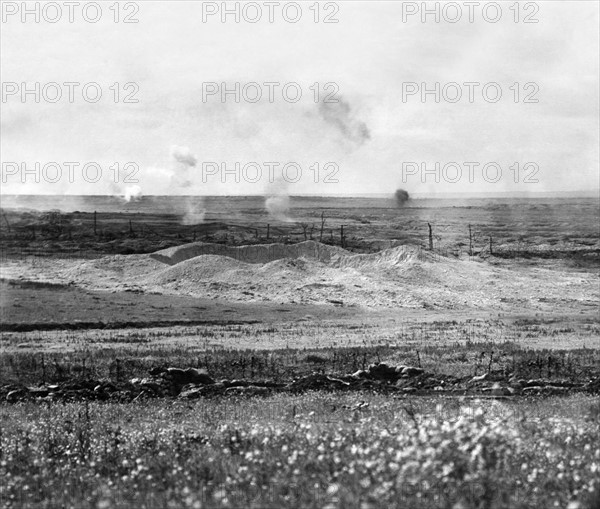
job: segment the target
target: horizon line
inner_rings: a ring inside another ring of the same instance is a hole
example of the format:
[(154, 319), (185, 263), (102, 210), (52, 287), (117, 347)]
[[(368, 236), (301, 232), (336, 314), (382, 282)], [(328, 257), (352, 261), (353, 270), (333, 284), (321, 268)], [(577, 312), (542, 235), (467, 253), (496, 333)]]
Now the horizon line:
[[(515, 197), (550, 197), (555, 196), (584, 197), (600, 197), (600, 189), (595, 190), (557, 191), (541, 191), (533, 192), (525, 191), (473, 192), (453, 193), (449, 192), (431, 193), (413, 193), (409, 199), (479, 198), (494, 197), (504, 197), (508, 198)], [(385, 198), (394, 199), (394, 193), (344, 193), (322, 194), (299, 193), (285, 195), (291, 198), (295, 197), (326, 198), (330, 197), (349, 198)], [(278, 196), (278, 194), (261, 193), (263, 194), (208, 194), (204, 195), (194, 194), (144, 194), (138, 198), (153, 197), (195, 197), (199, 198), (228, 197), (259, 197)], [(13, 197), (61, 197), (65, 198), (72, 197), (108, 197), (123, 198), (122, 194), (76, 194), (6, 193), (0, 192), (0, 196)]]

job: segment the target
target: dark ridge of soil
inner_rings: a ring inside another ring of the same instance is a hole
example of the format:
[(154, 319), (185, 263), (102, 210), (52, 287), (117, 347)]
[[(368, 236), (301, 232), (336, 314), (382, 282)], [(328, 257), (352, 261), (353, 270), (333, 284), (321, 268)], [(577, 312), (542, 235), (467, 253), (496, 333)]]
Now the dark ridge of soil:
[(125, 322), (118, 321), (106, 322), (61, 322), (57, 323), (45, 322), (17, 323), (0, 323), (0, 332), (26, 332), (35, 331), (72, 330), (101, 329), (136, 329), (162, 327), (177, 326), (201, 326), (205, 325), (214, 326), (247, 325), (261, 323), (261, 320), (166, 320), (162, 321), (147, 321)]

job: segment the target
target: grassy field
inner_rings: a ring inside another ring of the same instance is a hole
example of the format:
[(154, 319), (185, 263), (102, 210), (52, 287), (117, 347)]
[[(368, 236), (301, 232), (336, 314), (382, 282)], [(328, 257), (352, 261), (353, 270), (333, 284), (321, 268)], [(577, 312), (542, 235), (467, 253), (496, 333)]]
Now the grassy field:
[(0, 408), (0, 477), (3, 483), (0, 501), (3, 507), (51, 507), (104, 508), (115, 507), (268, 508), (291, 507), (328, 508), (483, 508), (598, 507), (600, 456), (597, 398), (573, 397), (521, 403), (393, 399), (382, 396), (309, 393), (299, 396), (201, 401), (195, 404), (176, 401), (158, 401), (128, 404), (72, 404), (54, 405), (22, 404)]
[[(128, 345), (114, 347), (109, 341), (97, 343), (93, 348), (80, 348), (67, 354), (59, 349), (43, 353), (28, 351), (22, 348), (0, 355), (0, 384), (28, 384), (53, 383), (76, 379), (123, 381), (133, 377), (145, 377), (153, 367), (168, 366), (202, 368), (217, 379), (271, 380), (277, 382), (287, 381), (316, 372), (339, 375), (351, 373), (375, 363), (386, 363), (393, 366), (398, 365), (420, 366), (428, 372), (455, 377), (471, 377), (488, 372), (498, 373), (504, 378), (563, 380), (583, 382), (600, 375), (600, 351), (596, 349), (580, 349), (558, 350), (523, 348), (513, 343), (469, 342), (450, 344), (436, 343), (401, 346), (390, 344), (376, 344), (347, 347), (336, 345), (324, 348), (240, 349), (217, 347), (204, 348), (201, 342), (195, 349), (182, 345), (154, 345), (152, 337), (143, 332), (135, 338), (131, 332)], [(75, 333), (74, 341), (82, 341)]]
[(598, 378), (599, 350), (532, 350), (510, 343), (419, 343), (420, 347), (384, 345), (280, 350), (205, 348), (192, 355), (190, 349), (182, 346), (159, 347), (142, 331), (138, 340), (120, 348), (107, 343), (68, 354), (27, 352), (22, 349), (1, 356), (0, 388), (13, 389), (19, 384), (39, 389), (54, 384), (75, 388), (74, 397), (25, 399), (12, 403), (0, 403), (0, 507), (128, 508), (132, 507), (253, 508), (306, 507), (313, 508), (529, 508), (550, 507), (597, 508), (599, 503), (600, 435), (600, 403), (597, 394), (571, 391), (560, 397), (535, 395), (491, 399), (477, 396), (409, 395), (393, 384), (353, 391), (311, 390), (254, 396), (230, 394), (189, 400), (168, 396), (124, 398), (119, 392), (100, 401), (82, 387), (109, 382), (119, 387), (131, 377), (146, 377), (153, 367), (164, 365), (202, 367), (216, 378), (280, 382), (320, 372), (339, 375), (379, 362), (418, 364), (428, 371), (464, 378), (487, 372), (498, 381), (514, 376), (573, 382)]

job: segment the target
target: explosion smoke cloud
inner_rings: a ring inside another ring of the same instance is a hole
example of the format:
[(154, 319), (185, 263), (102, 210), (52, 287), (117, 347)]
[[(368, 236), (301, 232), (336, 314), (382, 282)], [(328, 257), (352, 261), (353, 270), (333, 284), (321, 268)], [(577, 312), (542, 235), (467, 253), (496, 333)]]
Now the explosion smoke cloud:
[(272, 196), (268, 197), (265, 201), (265, 207), (271, 216), (275, 219), (286, 222), (290, 222), (291, 220), (288, 216), (290, 205), (290, 200), (289, 196), (285, 195), (280, 195), (278, 196)]
[(290, 222), (293, 220), (289, 217), (290, 199), (286, 182), (282, 180), (276, 180), (269, 188), (268, 193), (265, 199), (265, 207), (270, 216), (277, 220), (285, 222)]
[(366, 123), (356, 118), (352, 111), (349, 103), (341, 98), (337, 98), (337, 102), (322, 102), (319, 106), (319, 113), (325, 122), (337, 129), (343, 136), (345, 140), (349, 141), (358, 147), (362, 145), (371, 138), (369, 129)]
[(197, 159), (188, 147), (175, 145), (171, 147), (171, 156), (178, 162), (186, 166), (190, 167), (194, 167), (197, 163)]
[(204, 206), (204, 202), (203, 198), (188, 198), (186, 201), (186, 205), (187, 209), (182, 219), (182, 224), (187, 225), (195, 225), (203, 223), (205, 218), (206, 210)]
[(409, 193), (403, 189), (397, 189), (394, 195), (395, 200), (398, 206), (404, 206), (406, 202), (410, 199)]

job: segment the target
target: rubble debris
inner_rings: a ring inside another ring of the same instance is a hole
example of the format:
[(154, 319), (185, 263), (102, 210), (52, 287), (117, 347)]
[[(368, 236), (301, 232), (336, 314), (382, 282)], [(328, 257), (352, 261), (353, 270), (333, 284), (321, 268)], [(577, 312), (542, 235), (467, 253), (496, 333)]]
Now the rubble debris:
[(212, 384), (216, 381), (210, 377), (205, 370), (193, 368), (184, 369), (172, 367), (167, 368), (153, 368), (150, 373), (155, 376), (161, 376), (166, 379), (171, 381), (176, 384), (183, 385), (190, 383), (203, 384)]
[(359, 391), (363, 390), (422, 395), (480, 395), (485, 397), (502, 398), (506, 397), (563, 395), (578, 392), (600, 394), (600, 377), (595, 377), (582, 384), (566, 380), (532, 379), (526, 381), (513, 376), (496, 374), (462, 378), (426, 372), (423, 368), (403, 365), (394, 366), (384, 363), (375, 363), (366, 369), (343, 375), (329, 375), (322, 373), (314, 373), (294, 379), (288, 383), (237, 379), (217, 381), (204, 370), (193, 368), (164, 367), (151, 369), (148, 377), (134, 378), (124, 382), (116, 382), (112, 380), (73, 379), (58, 383), (27, 387), (13, 384), (0, 386), (0, 402), (13, 403), (30, 400), (41, 401), (55, 401), (104, 400), (124, 402), (148, 398), (173, 397), (192, 400), (205, 397), (224, 396), (252, 396), (267, 395), (281, 391), (298, 393), (308, 391)]

